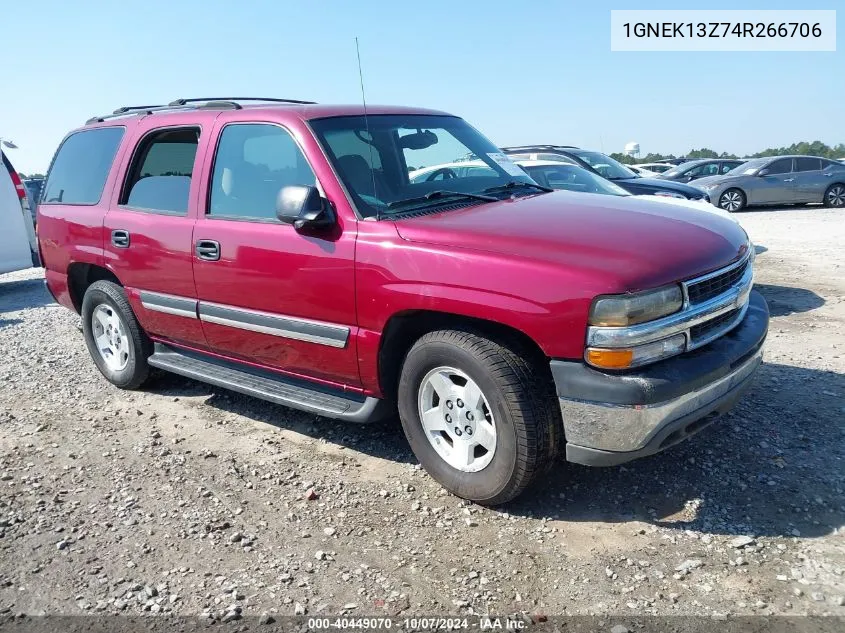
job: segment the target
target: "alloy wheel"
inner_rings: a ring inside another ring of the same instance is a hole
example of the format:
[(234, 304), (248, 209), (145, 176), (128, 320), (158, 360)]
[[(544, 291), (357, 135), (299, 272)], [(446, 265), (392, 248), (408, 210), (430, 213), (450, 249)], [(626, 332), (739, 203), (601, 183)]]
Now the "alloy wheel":
[(450, 466), (463, 472), (477, 472), (489, 465), (495, 453), (497, 433), (494, 419), (487, 399), (476, 382), (463, 372), (455, 368), (443, 366), (431, 370), (423, 379), (419, 387), (418, 398), (419, 415), (426, 437), (439, 456)]
[(108, 304), (100, 304), (93, 310), (91, 318), (92, 331), (97, 350), (105, 363), (113, 371), (121, 371), (126, 367), (129, 361), (130, 345), (126, 327), (118, 312)]

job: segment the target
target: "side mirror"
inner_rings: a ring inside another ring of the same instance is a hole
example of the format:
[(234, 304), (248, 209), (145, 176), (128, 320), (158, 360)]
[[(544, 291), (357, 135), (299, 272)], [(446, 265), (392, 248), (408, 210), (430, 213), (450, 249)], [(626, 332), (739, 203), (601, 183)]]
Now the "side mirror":
[(768, 175), (770, 172), (770, 170), (766, 168), (765, 168), (758, 171), (757, 176), (762, 177)]
[(318, 189), (314, 186), (296, 185), (290, 185), (281, 188), (277, 196), (276, 207), (276, 215), (280, 221), (291, 224), (298, 230), (305, 228), (324, 228), (335, 224), (336, 218), (331, 206), (321, 196)]

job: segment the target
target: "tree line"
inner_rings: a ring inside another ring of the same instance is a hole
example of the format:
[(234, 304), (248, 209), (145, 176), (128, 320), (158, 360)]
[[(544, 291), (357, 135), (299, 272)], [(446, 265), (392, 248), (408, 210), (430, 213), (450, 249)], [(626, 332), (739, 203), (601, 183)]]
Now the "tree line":
[[(728, 159), (764, 157), (795, 154), (817, 156), (832, 159), (845, 158), (845, 144), (841, 143), (834, 146), (830, 146), (820, 141), (805, 142), (794, 143), (787, 147), (771, 148), (746, 156), (742, 157), (726, 152), (719, 153), (709, 148), (693, 149), (683, 156), (688, 159), (719, 158)], [(680, 158), (672, 154), (650, 153), (643, 157), (635, 158), (619, 152), (610, 154), (611, 157), (622, 163), (630, 164), (650, 162), (658, 162), (662, 160)]]

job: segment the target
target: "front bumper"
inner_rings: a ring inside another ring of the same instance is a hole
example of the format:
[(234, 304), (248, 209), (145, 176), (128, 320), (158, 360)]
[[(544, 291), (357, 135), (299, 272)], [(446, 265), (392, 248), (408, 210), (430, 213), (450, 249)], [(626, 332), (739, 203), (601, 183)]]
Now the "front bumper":
[(733, 330), (701, 348), (629, 373), (613, 374), (597, 370), (577, 361), (552, 361), (551, 366), (564, 422), (567, 460), (587, 465), (606, 466), (619, 464), (659, 452), (695, 434), (729, 409), (749, 386), (756, 371), (762, 362), (762, 348), (768, 330), (769, 312), (765, 301), (759, 293), (752, 291), (745, 317)]

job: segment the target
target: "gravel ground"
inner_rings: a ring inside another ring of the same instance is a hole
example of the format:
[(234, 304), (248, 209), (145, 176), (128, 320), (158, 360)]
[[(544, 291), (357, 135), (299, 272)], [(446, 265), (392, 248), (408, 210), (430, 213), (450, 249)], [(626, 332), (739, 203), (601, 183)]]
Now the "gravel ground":
[(75, 315), (51, 302), (37, 270), (0, 276), (0, 614), (169, 613), (224, 619), (260, 614), (385, 615), (411, 614), (605, 614), (626, 618), (657, 615), (845, 614), (845, 387), (844, 212), (796, 208), (741, 213), (738, 217), (758, 245), (758, 287), (768, 299), (773, 316), (765, 363), (751, 392), (719, 424), (667, 452), (619, 468), (595, 469), (563, 464), (522, 499), (500, 510), (483, 509), (446, 494), (415, 462), (395, 421), (379, 426), (358, 426), (328, 421), (170, 375), (157, 376), (142, 392), (122, 392), (104, 381), (88, 357)]

